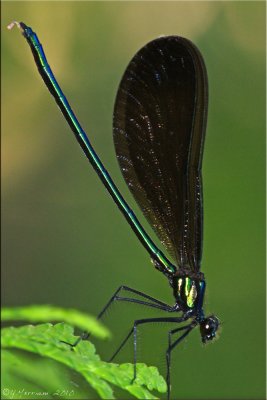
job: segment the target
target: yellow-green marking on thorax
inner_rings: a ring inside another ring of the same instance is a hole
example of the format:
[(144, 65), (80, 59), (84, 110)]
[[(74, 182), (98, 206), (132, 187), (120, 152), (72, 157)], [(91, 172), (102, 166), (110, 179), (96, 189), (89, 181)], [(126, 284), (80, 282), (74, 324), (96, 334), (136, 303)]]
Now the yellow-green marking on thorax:
[(188, 277), (178, 278), (178, 292), (180, 297), (189, 309), (190, 308), (194, 308), (196, 299), (197, 297), (197, 290), (196, 286), (195, 281)]

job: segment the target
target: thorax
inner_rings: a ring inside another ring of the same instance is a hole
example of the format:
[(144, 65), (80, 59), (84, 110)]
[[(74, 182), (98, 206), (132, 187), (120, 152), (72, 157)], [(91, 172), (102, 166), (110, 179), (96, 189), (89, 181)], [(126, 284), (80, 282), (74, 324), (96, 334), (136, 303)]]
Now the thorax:
[(192, 275), (181, 275), (178, 273), (173, 276), (171, 284), (173, 289), (173, 293), (176, 300), (177, 306), (184, 311), (190, 311), (200, 312), (202, 308), (204, 297), (206, 284), (205, 283), (204, 276), (200, 278), (196, 276)]

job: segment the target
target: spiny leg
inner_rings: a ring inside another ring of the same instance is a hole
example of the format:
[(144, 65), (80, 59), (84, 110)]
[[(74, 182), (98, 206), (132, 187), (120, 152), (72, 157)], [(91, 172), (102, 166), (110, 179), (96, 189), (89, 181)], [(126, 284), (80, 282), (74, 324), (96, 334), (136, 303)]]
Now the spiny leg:
[[(179, 327), (168, 332), (168, 348), (166, 354), (167, 375), (166, 379), (167, 385), (167, 399), (170, 400), (171, 382), (170, 378), (171, 362), (171, 353), (174, 348), (187, 336), (196, 325), (194, 322), (189, 324), (182, 327)], [(185, 330), (185, 331), (172, 345), (172, 335), (176, 334), (178, 332), (182, 331)]]
[[(157, 305), (170, 309), (170, 311), (174, 308), (165, 303), (159, 300), (144, 293), (131, 288), (124, 285), (121, 286), (120, 286), (107, 304), (101, 312), (98, 317), (98, 319), (101, 318), (101, 317), (112, 302), (112, 301), (121, 299), (123, 298), (118, 296), (118, 295), (120, 291), (124, 290), (137, 295), (141, 297), (141, 298), (145, 298), (147, 300), (151, 301), (152, 305), (153, 303), (155, 304), (150, 306), (154, 307)], [(132, 300), (136, 300), (138, 299), (134, 299)]]
[[(112, 304), (115, 301), (126, 301), (147, 306), (165, 311), (172, 312), (177, 311), (176, 306), (171, 306), (152, 297), (144, 293), (128, 287), (123, 285), (116, 290), (116, 291), (105, 306), (96, 319), (101, 319), (107, 310)], [(80, 336), (73, 344), (62, 341), (64, 343), (69, 345), (73, 348), (76, 347), (81, 340), (85, 340), (89, 338), (91, 333), (86, 331), (84, 331)], [(133, 293), (149, 301), (146, 301), (128, 297), (123, 297), (119, 296), (119, 292), (124, 290), (129, 293)]]
[(152, 323), (164, 322), (167, 323), (179, 323), (183, 322), (187, 319), (186, 315), (181, 317), (169, 317), (149, 318), (145, 319), (135, 320), (132, 328), (120, 345), (109, 361), (111, 362), (117, 355), (124, 346), (133, 333), (134, 335), (134, 374), (133, 381), (136, 379), (137, 371), (136, 372), (137, 356), (137, 329), (138, 325)]

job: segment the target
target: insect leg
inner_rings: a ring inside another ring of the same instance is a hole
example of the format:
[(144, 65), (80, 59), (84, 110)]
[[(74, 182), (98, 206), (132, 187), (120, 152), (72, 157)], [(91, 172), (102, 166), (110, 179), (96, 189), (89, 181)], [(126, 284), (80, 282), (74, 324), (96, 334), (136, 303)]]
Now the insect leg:
[(176, 317), (168, 317), (152, 318), (142, 319), (134, 321), (134, 324), (132, 328), (120, 345), (109, 361), (113, 361), (113, 360), (124, 346), (133, 333), (134, 335), (134, 373), (133, 382), (136, 378), (136, 374), (137, 374), (136, 370), (137, 358), (137, 329), (138, 325), (152, 323), (164, 322), (167, 323), (180, 323), (185, 321), (185, 317), (183, 316), (178, 318)]
[[(169, 312), (177, 311), (177, 309), (146, 294), (126, 286), (122, 285), (116, 291), (105, 306), (96, 319), (101, 319), (107, 310), (112, 304), (115, 301), (126, 301), (139, 304)], [(81, 334), (74, 344), (67, 343), (72, 347), (76, 347), (81, 340), (85, 340), (90, 337), (90, 333), (86, 331)], [(129, 297), (122, 297), (118, 294), (123, 291), (130, 293), (132, 293), (140, 297), (141, 299), (138, 299)], [(145, 299), (149, 301), (140, 300), (142, 299)]]
[[(171, 382), (170, 376), (171, 364), (171, 353), (174, 348), (180, 343), (181, 343), (183, 339), (187, 336), (196, 325), (195, 323), (191, 323), (191, 324), (183, 326), (184, 327), (179, 327), (168, 332), (168, 348), (166, 352), (167, 375), (166, 379), (167, 385), (168, 390), (167, 399), (170, 400)], [(172, 341), (172, 336), (178, 332), (182, 331), (185, 330), (185, 331), (173, 344)]]

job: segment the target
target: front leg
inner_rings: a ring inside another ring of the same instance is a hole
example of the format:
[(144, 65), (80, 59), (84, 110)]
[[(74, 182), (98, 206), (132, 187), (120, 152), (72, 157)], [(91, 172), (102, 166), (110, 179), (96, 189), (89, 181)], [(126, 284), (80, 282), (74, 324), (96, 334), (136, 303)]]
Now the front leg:
[(121, 344), (113, 355), (109, 361), (113, 361), (114, 359), (124, 346), (127, 342), (133, 333), (134, 335), (134, 373), (133, 382), (136, 378), (137, 374), (136, 364), (137, 366), (137, 329), (139, 325), (151, 323), (157, 323), (161, 322), (170, 323), (181, 323), (183, 322), (187, 319), (184, 315), (180, 317), (169, 317), (149, 318), (145, 319), (135, 320), (132, 328), (125, 338), (124, 339)]

